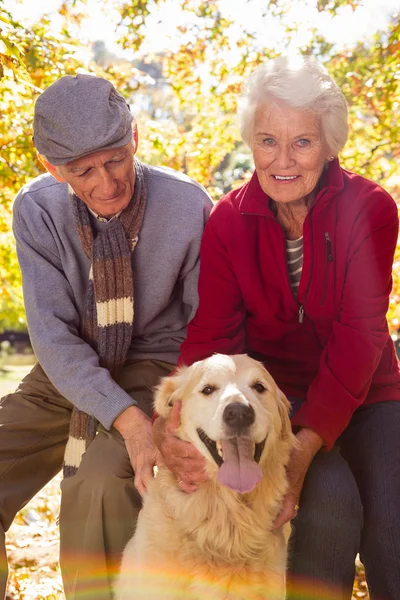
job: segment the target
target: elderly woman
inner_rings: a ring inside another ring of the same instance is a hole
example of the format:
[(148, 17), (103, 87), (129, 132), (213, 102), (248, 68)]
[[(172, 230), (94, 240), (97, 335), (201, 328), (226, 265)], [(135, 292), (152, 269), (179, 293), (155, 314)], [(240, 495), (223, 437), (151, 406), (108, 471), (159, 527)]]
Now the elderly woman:
[[(292, 583), (306, 584), (305, 598), (351, 599), (357, 552), (365, 565), (371, 599), (398, 600), (400, 596), (400, 379), (398, 363), (386, 320), (391, 283), (391, 272), (398, 231), (398, 211), (392, 198), (376, 184), (341, 168), (337, 156), (348, 138), (347, 107), (343, 94), (322, 66), (310, 59), (278, 59), (267, 61), (250, 76), (240, 112), (242, 137), (253, 153), (255, 171), (250, 181), (227, 195), (214, 208), (203, 236), (199, 287), (200, 305), (181, 350), (180, 364), (190, 364), (215, 352), (230, 354), (245, 352), (263, 361), (292, 403), (292, 421), (299, 443), (288, 469), (290, 488), (276, 523), (277, 528), (291, 518), (294, 525), (290, 571)], [(156, 438), (167, 465), (175, 474), (183, 491), (190, 493), (206, 478), (201, 457), (193, 447), (173, 437), (180, 416), (175, 410), (166, 424), (157, 418), (155, 425)]]

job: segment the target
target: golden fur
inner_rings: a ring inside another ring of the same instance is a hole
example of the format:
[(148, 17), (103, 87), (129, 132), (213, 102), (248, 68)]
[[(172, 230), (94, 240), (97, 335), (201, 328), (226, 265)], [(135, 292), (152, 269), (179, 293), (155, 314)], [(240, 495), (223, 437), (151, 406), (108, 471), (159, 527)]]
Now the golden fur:
[[(263, 366), (246, 355), (215, 355), (190, 367), (183, 367), (173, 376), (164, 379), (156, 391), (155, 408), (161, 416), (167, 417), (174, 402), (182, 401), (181, 424), (176, 435), (194, 444), (207, 459), (207, 469), (210, 479), (191, 495), (180, 490), (174, 477), (166, 467), (161, 467), (146, 495), (135, 533), (125, 549), (116, 588), (116, 600), (279, 600), (284, 598), (287, 541), (290, 530), (289, 523), (279, 530), (273, 529), (273, 522), (279, 511), (287, 486), (285, 470), (294, 441), (288, 416), (289, 403)], [(231, 401), (253, 406), (255, 418), (248, 435), (255, 442), (266, 440), (259, 464), (262, 470), (262, 479), (250, 493), (237, 493), (217, 481), (218, 467), (196, 430), (200, 427), (214, 442), (224, 436), (223, 410)], [(204, 389), (211, 385), (212, 393), (205, 395)], [(259, 393), (258, 382), (267, 388)]]

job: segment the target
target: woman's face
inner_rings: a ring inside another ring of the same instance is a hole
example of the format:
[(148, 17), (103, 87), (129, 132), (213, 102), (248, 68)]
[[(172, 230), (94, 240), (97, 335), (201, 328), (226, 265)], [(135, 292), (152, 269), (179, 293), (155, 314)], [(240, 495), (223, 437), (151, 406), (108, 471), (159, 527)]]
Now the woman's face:
[(253, 156), (259, 181), (264, 192), (276, 202), (286, 203), (303, 203), (313, 198), (312, 194), (323, 171), (325, 163), (331, 153), (323, 136), (319, 117), (315, 114), (292, 108), (281, 101), (263, 105), (256, 110), (253, 139)]

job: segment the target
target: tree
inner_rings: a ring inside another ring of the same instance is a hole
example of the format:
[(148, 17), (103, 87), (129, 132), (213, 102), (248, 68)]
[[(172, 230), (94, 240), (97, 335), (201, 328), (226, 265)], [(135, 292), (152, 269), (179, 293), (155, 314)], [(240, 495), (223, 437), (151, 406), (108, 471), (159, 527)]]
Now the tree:
[[(219, 0), (181, 0), (182, 11), (188, 18), (176, 27), (181, 40), (180, 47), (155, 58), (162, 66), (163, 85), (145, 91), (153, 96), (153, 104), (162, 106), (162, 117), (155, 117), (156, 112), (139, 115), (140, 157), (147, 162), (167, 165), (186, 172), (206, 186), (216, 201), (225, 190), (223, 182), (238, 184), (234, 172), (240, 178), (248, 176), (247, 168), (234, 169), (234, 156), (240, 156), (241, 166), (249, 164), (243, 157), (236, 115), (237, 104), (243, 79), (267, 56), (274, 56), (285, 51), (296, 38), (298, 25), (287, 20), (291, 4), (288, 0), (268, 0), (263, 9), (266, 15), (285, 25), (285, 37), (279, 48), (268, 46), (251, 31), (241, 30), (235, 39), (235, 24), (224, 16)], [(60, 9), (66, 22), (59, 36), (51, 32), (49, 22), (45, 19), (28, 31), (2, 11), (9, 23), (3, 22), (0, 38), (5, 44), (0, 59), (5, 73), (0, 82), (0, 108), (5, 118), (0, 125), (0, 143), (5, 149), (0, 160), (0, 265), (0, 329), (4, 326), (6, 314), (9, 322), (17, 323), (23, 315), (18, 271), (10, 230), (10, 214), (12, 199), (23, 183), (40, 172), (30, 137), (33, 101), (38, 92), (60, 76), (84, 67), (110, 78), (122, 92), (134, 100), (138, 90), (145, 86), (132, 63), (113, 65), (103, 62), (103, 68), (80, 56), (77, 42), (72, 37), (75, 24), (81, 19), (85, 6), (84, 0), (65, 0)], [(324, 62), (346, 96), (350, 109), (351, 136), (342, 156), (343, 165), (381, 183), (400, 202), (399, 166), (400, 100), (398, 69), (400, 61), (400, 17), (397, 13), (385, 31), (376, 33), (371, 40), (354, 43), (352, 48), (338, 50), (310, 26), (309, 42), (299, 50)], [(109, 4), (117, 7), (121, 15), (121, 48), (140, 50), (149, 16), (162, 0), (109, 0)], [(358, 0), (319, 0), (316, 4), (319, 11), (329, 12), (334, 17), (345, 5), (357, 10)], [(400, 297), (400, 261), (396, 261), (394, 275), (394, 293), (389, 316), (393, 332), (397, 327), (397, 301)], [(226, 173), (227, 165), (232, 165), (232, 176)], [(150, 61), (155, 57), (149, 56), (139, 60)], [(13, 276), (4, 284), (8, 272)]]
[[(176, 135), (166, 143), (170, 166), (182, 169), (208, 187), (216, 200), (222, 194), (221, 183), (226, 178), (220, 172), (229, 155), (240, 145), (235, 113), (242, 80), (266, 57), (271, 57), (283, 51), (263, 45), (252, 31), (243, 31), (236, 45), (237, 53), (233, 63), (229, 55), (231, 22), (222, 16), (218, 0), (203, 2), (196, 0), (182, 0), (182, 8), (196, 16), (179, 28), (182, 40), (179, 50), (167, 52), (164, 61), (164, 71), (178, 100), (184, 119)], [(382, 184), (400, 204), (400, 179), (398, 175), (400, 164), (400, 119), (400, 80), (399, 75), (400, 53), (400, 13), (395, 13), (386, 31), (379, 31), (368, 41), (356, 42), (354, 47), (338, 51), (314, 29), (310, 41), (301, 51), (324, 62), (342, 90), (349, 104), (350, 138), (342, 154), (342, 165)], [(127, 30), (120, 43), (129, 48), (142, 39), (147, 8), (143, 11), (143, 2), (123, 2), (120, 7)], [(292, 3), (285, 0), (270, 0), (265, 3), (264, 14), (286, 22), (285, 44), (287, 49), (296, 35), (297, 26), (285, 19)], [(398, 247), (394, 267), (394, 287), (388, 316), (390, 329), (395, 336), (400, 325), (400, 247)], [(317, 0), (318, 11), (327, 11), (334, 17), (344, 6), (355, 10), (361, 3), (357, 0)], [(135, 23), (137, 12), (142, 6), (140, 37), (136, 36)]]
[(70, 49), (76, 49), (72, 40), (62, 39), (49, 33), (49, 21), (45, 20), (28, 30), (13, 19), (11, 14), (5, 11), (1, 0), (0, 5), (0, 49), (0, 109), (2, 117), (0, 121), (0, 144), (2, 149), (0, 160), (0, 329), (26, 327), (21, 290), (21, 276), (16, 258), (14, 241), (11, 231), (11, 207), (14, 196), (24, 183), (41, 172), (32, 142), (32, 131), (31, 127), (33, 100), (43, 88), (51, 82), (58, 70), (64, 72), (73, 71), (80, 65), (73, 57)]
[[(10, 328), (22, 329), (26, 328), (25, 314), (21, 289), (21, 276), (16, 256), (14, 239), (11, 230), (11, 216), (12, 202), (16, 194), (25, 183), (43, 171), (36, 155), (32, 140), (32, 125), (34, 101), (43, 89), (61, 76), (67, 74), (75, 74), (79, 69), (85, 71), (89, 70), (106, 76), (104, 71), (93, 63), (89, 65), (89, 55), (84, 53), (76, 40), (72, 38), (67, 25), (72, 18), (76, 23), (84, 15), (71, 12), (65, 2), (60, 8), (60, 13), (65, 17), (65, 25), (60, 34), (52, 33), (50, 20), (45, 18), (28, 30), (13, 19), (12, 15), (4, 9), (4, 1), (0, 0), (0, 110), (1, 114), (0, 127), (0, 145), (2, 149), (0, 159), (0, 331)], [(132, 88), (125, 80), (123, 87), (129, 94)]]

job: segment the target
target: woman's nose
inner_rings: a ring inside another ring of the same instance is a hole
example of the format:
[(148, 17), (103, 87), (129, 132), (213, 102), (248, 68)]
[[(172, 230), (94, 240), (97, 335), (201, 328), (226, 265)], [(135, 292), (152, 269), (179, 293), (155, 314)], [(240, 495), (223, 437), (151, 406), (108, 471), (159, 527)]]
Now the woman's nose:
[(279, 146), (277, 155), (275, 159), (275, 163), (281, 168), (284, 169), (290, 168), (294, 163), (295, 162), (291, 154), (291, 149), (285, 146)]

